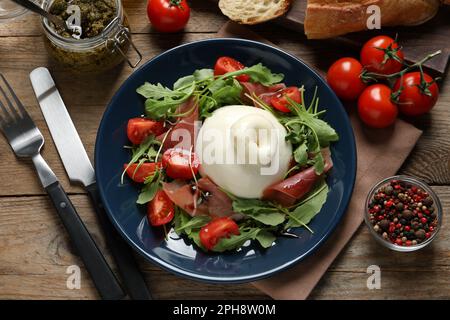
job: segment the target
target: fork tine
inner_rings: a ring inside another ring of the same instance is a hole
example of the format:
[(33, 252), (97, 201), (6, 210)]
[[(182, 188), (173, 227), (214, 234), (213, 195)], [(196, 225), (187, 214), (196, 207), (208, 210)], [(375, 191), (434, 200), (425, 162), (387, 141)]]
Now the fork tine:
[(5, 122), (11, 121), (14, 121), (10, 114), (1, 100), (0, 101), (0, 110), (1, 108), (4, 114), (5, 120)]
[[(9, 107), (14, 114), (16, 118), (17, 119), (28, 116), (28, 115), (24, 107), (16, 95), (9, 83), (4, 76), (0, 72), (0, 75), (10, 94), (14, 100), (16, 104), (17, 108), (14, 107), (14, 106), (10, 99), (3, 88), (3, 86), (0, 86), (0, 89), (6, 100), (9, 106)], [(17, 107), (18, 108), (20, 112), (18, 112)]]

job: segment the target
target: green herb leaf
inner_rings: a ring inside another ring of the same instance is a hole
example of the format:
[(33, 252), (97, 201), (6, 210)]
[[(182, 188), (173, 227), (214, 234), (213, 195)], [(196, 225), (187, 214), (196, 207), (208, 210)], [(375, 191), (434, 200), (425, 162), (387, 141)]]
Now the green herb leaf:
[(237, 71), (228, 73), (223, 76), (223, 78), (234, 77), (243, 74), (249, 75), (252, 81), (260, 83), (266, 86), (270, 86), (277, 83), (281, 82), (284, 78), (284, 74), (278, 74), (272, 73), (270, 69), (259, 63), (259, 64)]
[(200, 82), (201, 82), (214, 79), (214, 70), (210, 69), (198, 69), (200, 70), (196, 70), (193, 75), (195, 79), (195, 81)]
[(251, 218), (264, 224), (268, 226), (276, 226), (282, 224), (285, 220), (286, 216), (277, 208), (265, 201), (254, 199), (242, 199), (238, 198), (233, 201), (233, 210), (236, 212), (242, 213)]
[[(178, 235), (179, 234), (183, 233), (190, 234), (193, 229), (200, 229), (212, 220), (210, 216), (194, 216), (196, 217), (181, 220), (179, 225), (175, 227), (175, 231)], [(181, 214), (186, 215), (185, 213), (181, 213)]]
[(244, 229), (240, 230), (240, 235), (233, 235), (229, 238), (222, 238), (215, 246), (212, 251), (217, 252), (222, 252), (236, 249), (241, 247), (249, 240), (254, 240), (257, 236), (261, 229), (257, 228), (252, 228), (248, 229)]
[(305, 141), (294, 150), (294, 158), (297, 163), (301, 166), (303, 166), (307, 163), (308, 157), (308, 148), (306, 142), (307, 141)]
[(272, 246), (276, 239), (276, 236), (271, 232), (266, 230), (262, 230), (257, 234), (256, 239), (260, 244), (263, 248), (269, 248)]
[(149, 202), (154, 198), (156, 194), (159, 189), (160, 185), (159, 181), (157, 181), (144, 185), (144, 186), (141, 191), (136, 202), (138, 204), (145, 204)]
[(313, 192), (311, 196), (304, 200), (302, 204), (296, 207), (290, 214), (289, 220), (286, 225), (286, 229), (293, 227), (300, 227), (308, 224), (320, 211), (326, 201), (329, 189), (325, 181), (322, 182)]

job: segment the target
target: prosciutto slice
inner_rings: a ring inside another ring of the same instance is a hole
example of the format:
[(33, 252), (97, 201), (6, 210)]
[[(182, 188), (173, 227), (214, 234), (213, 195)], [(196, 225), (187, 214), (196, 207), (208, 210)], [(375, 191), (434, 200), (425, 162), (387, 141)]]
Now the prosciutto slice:
[(263, 193), (263, 199), (274, 202), (286, 207), (294, 205), (299, 200), (305, 196), (309, 192), (310, 192), (319, 179), (333, 167), (333, 164), (330, 156), (325, 153), (325, 166), (323, 174), (319, 176), (316, 173), (314, 167), (311, 167), (298, 173), (293, 175), (282, 181), (269, 186)]
[(216, 217), (227, 217), (235, 215), (232, 208), (232, 201), (226, 193), (224, 192), (215, 184), (208, 178), (207, 178), (202, 178), (198, 181), (198, 185), (199, 189), (208, 194), (205, 201), (208, 207), (209, 215)]
[[(190, 185), (186, 181), (180, 180), (176, 180), (170, 183), (163, 183), (163, 189), (172, 202), (192, 216), (205, 215), (209, 215), (212, 217), (233, 217), (235, 214), (232, 209), (232, 200), (215, 184), (208, 178), (202, 178), (198, 181), (197, 190)], [(202, 199), (200, 199), (200, 191), (207, 195)]]
[(197, 122), (199, 119), (199, 112), (197, 102), (195, 98), (191, 98), (177, 108), (177, 113), (182, 114), (188, 113), (185, 117), (181, 117), (177, 122), (171, 129), (169, 133), (165, 133), (157, 137), (158, 141), (162, 141), (167, 134), (163, 147), (163, 151), (175, 147), (187, 150), (190, 150), (192, 146), (194, 146), (196, 137), (198, 132)]
[(202, 215), (206, 215), (209, 213), (207, 205), (199, 201), (200, 194), (197, 190), (193, 190), (193, 188), (183, 180), (175, 180), (170, 183), (163, 182), (163, 189), (164, 191), (172, 202), (192, 216)]
[(253, 103), (253, 101), (244, 95), (247, 94), (251, 96), (255, 95), (262, 99), (265, 103), (270, 105), (270, 101), (272, 97), (282, 90), (286, 88), (285, 84), (279, 83), (281, 84), (276, 84), (268, 87), (258, 83), (245, 82), (241, 82), (241, 84), (244, 88), (242, 100), (248, 103)]

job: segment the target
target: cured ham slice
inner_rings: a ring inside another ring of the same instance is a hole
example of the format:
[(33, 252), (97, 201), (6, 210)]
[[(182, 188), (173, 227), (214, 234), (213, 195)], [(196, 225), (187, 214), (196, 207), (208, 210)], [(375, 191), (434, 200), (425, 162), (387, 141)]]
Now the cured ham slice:
[[(208, 178), (202, 178), (198, 181), (197, 190), (183, 180), (176, 180), (170, 183), (163, 183), (163, 189), (172, 202), (192, 216), (203, 215), (209, 215), (213, 217), (225, 217), (236, 216), (232, 209), (232, 200), (215, 184)], [(205, 196), (200, 200), (200, 192), (202, 192)]]
[(201, 178), (198, 182), (198, 186), (202, 191), (207, 193), (208, 195), (205, 200), (206, 205), (207, 203), (209, 213), (211, 216), (218, 217), (224, 217), (233, 216), (234, 214), (232, 207), (232, 201), (228, 195), (224, 192), (214, 183), (208, 178)]
[(171, 201), (176, 205), (192, 216), (203, 215), (207, 215), (209, 211), (207, 205), (199, 201), (200, 194), (197, 190), (193, 190), (193, 188), (183, 180), (175, 180), (170, 183), (163, 182), (163, 189)]
[(305, 196), (309, 192), (310, 192), (319, 179), (333, 167), (332, 161), (326, 151), (324, 151), (325, 163), (324, 171), (322, 175), (317, 175), (313, 166), (298, 173), (293, 175), (282, 181), (269, 186), (264, 192), (263, 199), (274, 202), (286, 207), (294, 205), (299, 200)]
[(177, 123), (171, 128), (169, 133), (167, 134), (167, 132), (157, 137), (158, 141), (163, 141), (164, 137), (167, 135), (163, 147), (163, 151), (175, 147), (187, 150), (190, 150), (192, 146), (194, 146), (197, 133), (198, 133), (197, 122), (199, 119), (199, 112), (197, 102), (195, 98), (191, 98), (177, 108), (177, 114), (187, 114), (183, 117), (180, 117)]
[(281, 83), (273, 85), (269, 87), (263, 85), (259, 83), (241, 82), (241, 84), (244, 88), (242, 100), (250, 104), (254, 102), (244, 95), (247, 94), (251, 96), (255, 95), (262, 99), (265, 103), (270, 105), (270, 99), (280, 91), (286, 88), (286, 85)]

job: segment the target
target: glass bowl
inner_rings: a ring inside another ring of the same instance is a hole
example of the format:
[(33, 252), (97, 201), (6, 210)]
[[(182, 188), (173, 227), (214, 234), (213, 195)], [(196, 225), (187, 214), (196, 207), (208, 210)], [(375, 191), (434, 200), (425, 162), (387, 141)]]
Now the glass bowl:
[[(365, 202), (365, 221), (371, 233), (378, 242), (384, 246), (392, 250), (402, 252), (410, 252), (418, 250), (430, 244), (436, 237), (442, 225), (442, 207), (439, 199), (435, 192), (424, 182), (412, 177), (400, 175), (396, 175), (385, 179), (376, 184), (370, 191)], [(396, 180), (400, 182), (403, 182), (407, 185), (414, 186), (426, 192), (433, 200), (433, 205), (436, 215), (436, 225), (434, 230), (431, 234), (429, 238), (415, 245), (405, 246), (407, 245), (400, 245), (393, 243), (388, 239), (383, 238), (382, 233), (377, 232), (374, 227), (374, 226), (370, 220), (369, 206), (372, 200), (379, 189), (390, 184), (391, 180)]]

